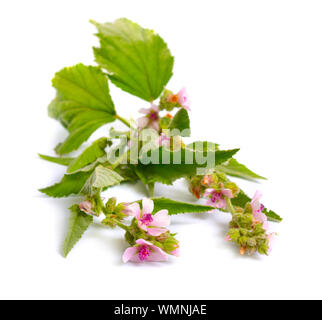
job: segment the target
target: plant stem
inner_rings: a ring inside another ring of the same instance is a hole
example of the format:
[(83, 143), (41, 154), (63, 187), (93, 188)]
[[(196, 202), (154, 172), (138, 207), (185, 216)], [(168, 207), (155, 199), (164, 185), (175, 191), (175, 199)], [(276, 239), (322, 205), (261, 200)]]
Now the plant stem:
[(125, 231), (129, 231), (129, 227), (128, 227), (120, 222), (119, 221), (115, 221), (116, 225), (125, 230)]
[(156, 184), (152, 183), (147, 185), (148, 189), (149, 197), (154, 197), (154, 189), (155, 185)]
[(233, 215), (236, 213), (234, 208), (229, 197), (228, 199), (226, 196), (226, 201), (228, 209), (231, 213)]
[(122, 117), (117, 114), (115, 116), (116, 120), (117, 119), (123, 123), (128, 127), (131, 128), (131, 126), (129, 122), (129, 121)]

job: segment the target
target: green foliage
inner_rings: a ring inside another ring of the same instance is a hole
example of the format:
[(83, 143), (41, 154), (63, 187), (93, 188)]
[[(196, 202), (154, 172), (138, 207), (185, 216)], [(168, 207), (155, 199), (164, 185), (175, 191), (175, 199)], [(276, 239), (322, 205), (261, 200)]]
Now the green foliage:
[(70, 164), (74, 159), (75, 158), (71, 158), (55, 157), (39, 154), (38, 154), (41, 159), (54, 163), (59, 164), (65, 166), (69, 166)]
[[(219, 151), (218, 146), (219, 148), (219, 145), (215, 143), (207, 141), (197, 141), (187, 145), (186, 148), (195, 151), (207, 153), (208, 152), (212, 152)], [(223, 162), (224, 161), (219, 160), (218, 163), (219, 164)], [(236, 152), (240, 151), (238, 150), (240, 149), (233, 149), (238, 151), (236, 151)], [(218, 152), (216, 155), (218, 154), (219, 155), (222, 153)], [(225, 160), (225, 161), (229, 159), (229, 158)], [(226, 152), (224, 151), (223, 151), (224, 153)]]
[(216, 167), (216, 170), (224, 173), (230, 176), (241, 178), (247, 180), (265, 179), (267, 179), (255, 173), (249, 169), (244, 165), (239, 163), (236, 159), (233, 158), (228, 161)]
[[(194, 151), (188, 148), (177, 151), (168, 151), (161, 147), (158, 151), (160, 155), (159, 163), (162, 163), (162, 153), (165, 157), (170, 159), (169, 164), (146, 164), (145, 159), (141, 158), (139, 165), (135, 167), (136, 173), (140, 178), (144, 184), (149, 184), (157, 182), (170, 185), (178, 179), (196, 175), (198, 168), (205, 168), (207, 164), (199, 164), (197, 160), (199, 151)], [(240, 149), (232, 149), (234, 150), (218, 151), (212, 151), (215, 156), (215, 163), (219, 164), (226, 161), (232, 157)], [(191, 158), (194, 160), (190, 164), (185, 159)], [(180, 164), (176, 164), (175, 159), (181, 159)]]
[(141, 28), (138, 24), (134, 23), (127, 19), (119, 19), (112, 23), (106, 23), (102, 24), (92, 21), (98, 30), (97, 36), (100, 41), (100, 48), (94, 48), (94, 52), (97, 63), (109, 72), (109, 78), (114, 84), (123, 90), (147, 101), (152, 101), (159, 97), (164, 87), (172, 76), (172, 72), (174, 60), (166, 44), (161, 37), (151, 30)]
[[(164, 209), (168, 210), (169, 215), (174, 215), (182, 213), (203, 213), (208, 212), (213, 210), (214, 208), (210, 206), (206, 206), (202, 205), (183, 202), (173, 200), (165, 198), (153, 198), (154, 204), (154, 209), (153, 213), (155, 213), (159, 211)], [(140, 204), (142, 204), (142, 200), (138, 201), (136, 201)]]
[(78, 205), (76, 204), (70, 208), (70, 213), (69, 226), (68, 230), (63, 246), (63, 252), (65, 258), (80, 239), (83, 235), (84, 233), (93, 222), (93, 217), (88, 215), (80, 210)]
[(190, 135), (190, 121), (188, 113), (184, 108), (181, 108), (176, 114), (169, 124), (169, 129), (171, 130), (178, 129), (180, 132), (184, 132), (181, 134), (179, 134), (183, 137), (189, 137)]
[(112, 170), (99, 165), (89, 177), (81, 191), (84, 194), (88, 195), (92, 195), (96, 193), (97, 191), (102, 190), (109, 187), (120, 184), (124, 179), (116, 172)]
[[(244, 208), (247, 203), (251, 202), (251, 198), (246, 195), (241, 189), (239, 193), (235, 198), (234, 197), (231, 201), (234, 206), (238, 206), (239, 207)], [(267, 216), (268, 220), (276, 222), (281, 222), (283, 219), (277, 214), (273, 211), (266, 208), (263, 211), (263, 213)]]
[(53, 85), (57, 90), (57, 96), (48, 107), (49, 115), (54, 118), (60, 121), (64, 127), (68, 129), (69, 135), (65, 142), (57, 146), (56, 151), (59, 154), (66, 154), (77, 149), (85, 141), (89, 138), (91, 134), (101, 126), (115, 120), (115, 108), (110, 96), (107, 78), (99, 68), (90, 66), (86, 66), (81, 63), (76, 66), (65, 68), (57, 73), (52, 81)]
[(58, 183), (52, 186), (38, 190), (41, 192), (51, 197), (57, 197), (57, 198), (70, 196), (71, 195), (75, 195), (79, 194), (83, 187), (86, 182), (90, 176), (92, 172), (77, 172), (79, 173), (64, 175), (63, 179)]
[(99, 158), (104, 157), (102, 156), (106, 155), (105, 149), (110, 141), (108, 139), (104, 137), (97, 140), (90, 146), (86, 149), (83, 151), (81, 155), (71, 162), (67, 170), (67, 173), (73, 173), (86, 166), (94, 162)]

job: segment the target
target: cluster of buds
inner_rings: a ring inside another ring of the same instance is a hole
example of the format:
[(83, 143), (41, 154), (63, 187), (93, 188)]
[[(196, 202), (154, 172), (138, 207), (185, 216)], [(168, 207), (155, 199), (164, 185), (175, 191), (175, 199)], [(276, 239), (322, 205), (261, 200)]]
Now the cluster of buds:
[(125, 205), (121, 203), (117, 205), (117, 199), (113, 197), (108, 200), (105, 206), (105, 208), (104, 213), (106, 218), (102, 221), (102, 224), (110, 227), (113, 228), (119, 223), (123, 221), (127, 216), (124, 212), (125, 208)]
[(153, 200), (147, 199), (142, 200), (142, 211), (140, 205), (136, 203), (125, 205), (124, 214), (134, 217), (130, 226), (125, 234), (125, 238), (131, 247), (127, 248), (123, 256), (123, 261), (126, 262), (130, 261), (134, 262), (155, 261), (164, 261), (168, 260), (168, 255), (179, 256), (179, 242), (175, 238), (175, 234), (170, 233), (167, 228), (170, 224), (170, 217), (167, 210), (161, 210), (153, 215), (154, 205)]
[(232, 182), (227, 179), (225, 174), (219, 173), (212, 173), (214, 174), (203, 176), (204, 177), (198, 176), (192, 177), (190, 180), (189, 190), (198, 198), (204, 197), (208, 199), (207, 205), (212, 206), (215, 208), (226, 210), (226, 198), (230, 199), (234, 197), (239, 193), (239, 189), (236, 184)]
[(251, 202), (246, 204), (245, 208), (237, 208), (230, 223), (230, 229), (225, 239), (236, 243), (240, 248), (240, 252), (242, 255), (246, 253), (248, 254), (252, 254), (256, 252), (268, 255), (271, 250), (271, 243), (275, 233), (267, 233), (268, 227), (267, 217), (263, 212), (264, 206), (259, 201), (261, 197), (260, 193), (257, 191)]
[(160, 116), (160, 112), (164, 110), (171, 111), (175, 108), (183, 108), (190, 112), (190, 101), (188, 97), (186, 89), (182, 88), (177, 94), (165, 89), (162, 96), (160, 100), (159, 106), (152, 104), (150, 108), (143, 108), (138, 111), (144, 115), (137, 120), (138, 127), (140, 130), (144, 129), (149, 128), (153, 129), (159, 133), (160, 133), (162, 129), (167, 129), (173, 117), (169, 112), (164, 116)]
[(162, 96), (160, 100), (160, 109), (163, 110), (171, 111), (175, 108), (183, 108), (190, 112), (191, 108), (191, 105), (190, 100), (188, 96), (187, 91), (184, 87), (176, 94), (175, 95), (172, 91), (165, 89)]

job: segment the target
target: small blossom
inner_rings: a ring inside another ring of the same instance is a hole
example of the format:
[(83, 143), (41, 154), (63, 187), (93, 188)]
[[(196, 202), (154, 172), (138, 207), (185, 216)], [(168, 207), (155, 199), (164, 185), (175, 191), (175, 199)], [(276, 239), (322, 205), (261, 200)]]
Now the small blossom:
[(191, 105), (187, 92), (186, 88), (182, 88), (177, 95), (178, 97), (178, 101), (181, 106), (188, 111), (192, 110), (191, 109)]
[(225, 197), (229, 198), (233, 198), (233, 195), (231, 190), (229, 189), (222, 189), (219, 191), (218, 191), (214, 189), (206, 189), (204, 196), (210, 199), (207, 201), (207, 205), (212, 206), (216, 208), (222, 209), (226, 209), (226, 201)]
[(231, 235), (226, 235), (224, 239), (226, 241), (232, 241), (231, 237), (229, 236)]
[(94, 215), (96, 214), (93, 210), (93, 206), (91, 202), (88, 200), (84, 200), (86, 201), (81, 202), (79, 205), (80, 210), (90, 215)]
[(192, 110), (191, 109), (191, 105), (187, 92), (188, 91), (184, 88), (182, 88), (177, 94), (173, 94), (170, 92), (168, 93), (171, 93), (167, 96), (166, 101), (169, 103), (174, 104), (178, 104), (188, 111)]
[(123, 255), (123, 262), (125, 263), (129, 261), (136, 262), (145, 262), (143, 261), (152, 262), (165, 261), (169, 260), (167, 255), (163, 250), (149, 242), (143, 239), (138, 239), (135, 246), (126, 249)]
[(150, 108), (145, 109), (145, 108), (140, 109), (140, 111), (139, 112), (145, 115), (145, 116), (138, 119), (138, 125), (139, 129), (150, 128), (154, 129), (154, 130), (158, 131), (160, 130), (159, 121), (160, 121), (159, 112), (160, 111), (158, 107), (157, 106), (152, 104)]
[(264, 210), (264, 206), (259, 201), (262, 196), (262, 194), (258, 191), (257, 191), (254, 196), (251, 202), (251, 205), (253, 214), (254, 222), (257, 223), (262, 223), (263, 225), (263, 229), (267, 231), (268, 229), (268, 223), (266, 215), (262, 212)]
[(153, 200), (147, 199), (143, 199), (142, 204), (142, 213), (140, 207), (137, 203), (132, 205), (130, 211), (130, 215), (135, 216), (138, 222), (138, 226), (148, 234), (152, 236), (159, 236), (164, 233), (168, 231), (166, 227), (170, 225), (170, 218), (168, 214), (168, 210), (161, 210), (152, 216), (152, 213), (154, 208), (154, 204)]

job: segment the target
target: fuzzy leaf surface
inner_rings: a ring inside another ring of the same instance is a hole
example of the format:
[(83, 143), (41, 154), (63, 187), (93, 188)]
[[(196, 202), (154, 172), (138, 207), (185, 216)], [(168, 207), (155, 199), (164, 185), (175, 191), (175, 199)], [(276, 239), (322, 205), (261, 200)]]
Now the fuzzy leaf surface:
[(106, 76), (98, 67), (88, 66), (81, 64), (63, 69), (57, 73), (52, 81), (53, 86), (57, 89), (57, 96), (51, 103), (48, 108), (49, 116), (59, 120), (65, 128), (69, 131), (69, 135), (65, 141), (56, 147), (56, 152), (61, 155), (69, 153), (75, 150), (90, 137), (93, 132), (103, 125), (114, 121), (116, 114), (113, 101), (110, 96), (109, 91), (108, 80)]
[[(210, 206), (206, 206), (202, 205), (183, 202), (177, 201), (170, 199), (165, 198), (161, 197), (163, 198), (151, 198), (154, 202), (154, 209), (153, 213), (155, 213), (159, 211), (164, 209), (168, 210), (169, 215), (174, 215), (184, 213), (203, 213), (208, 212), (214, 210), (214, 208)], [(142, 200), (138, 201), (137, 201), (140, 205), (142, 204)]]
[(48, 196), (57, 198), (66, 197), (71, 195), (75, 195), (80, 194), (81, 191), (86, 182), (90, 176), (92, 172), (77, 172), (79, 173), (63, 175), (64, 176), (60, 182), (52, 186), (38, 190), (41, 192), (47, 195)]
[(68, 231), (63, 245), (63, 251), (64, 257), (66, 257), (75, 245), (81, 238), (90, 225), (93, 223), (93, 217), (88, 215), (80, 210), (78, 205), (76, 204), (70, 208), (70, 215)]
[(117, 20), (113, 23), (106, 23), (102, 24), (92, 21), (98, 30), (97, 36), (100, 42), (100, 48), (94, 48), (95, 60), (100, 66), (108, 71), (110, 80), (118, 87), (127, 92), (150, 102), (158, 98), (171, 77), (173, 68), (174, 60), (166, 44), (160, 36), (151, 30), (142, 28), (137, 24), (127, 19), (123, 18)]
[(247, 180), (251, 180), (252, 181), (258, 179), (262, 179), (266, 180), (267, 179), (257, 174), (249, 169), (244, 165), (238, 162), (236, 159), (233, 158), (228, 161), (216, 167), (216, 171), (217, 170), (226, 174), (230, 176), (236, 177)]

